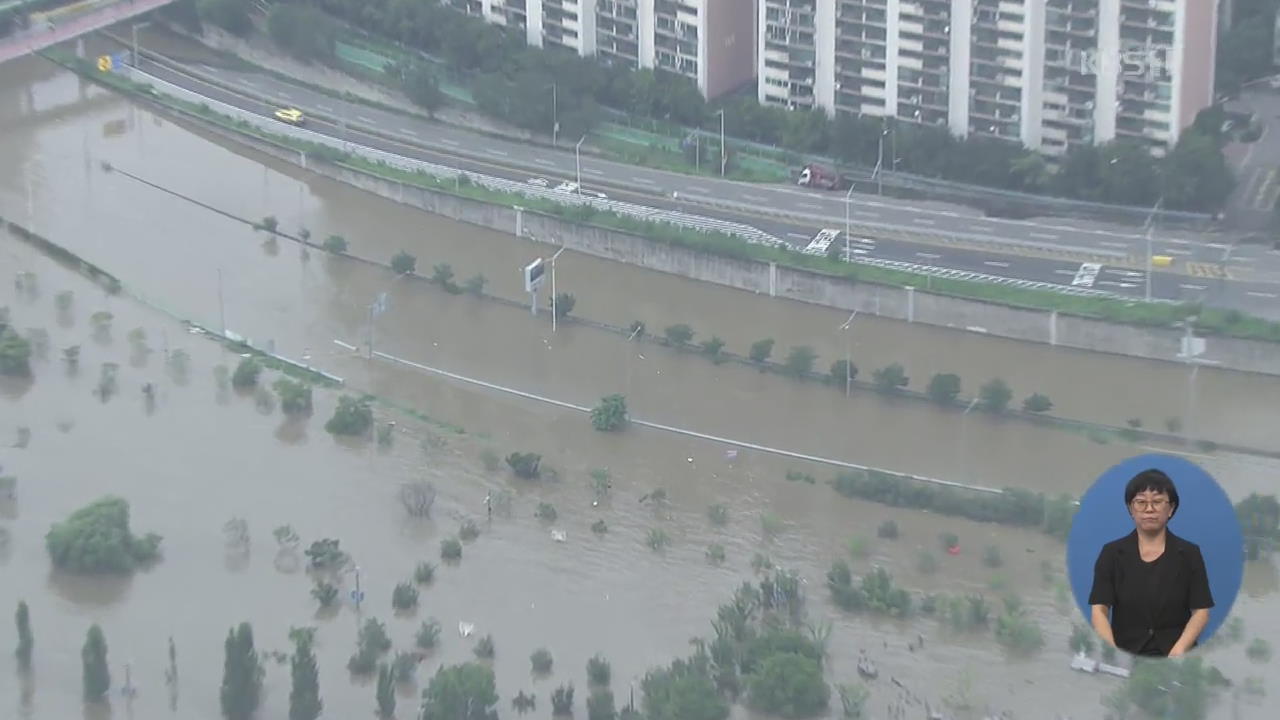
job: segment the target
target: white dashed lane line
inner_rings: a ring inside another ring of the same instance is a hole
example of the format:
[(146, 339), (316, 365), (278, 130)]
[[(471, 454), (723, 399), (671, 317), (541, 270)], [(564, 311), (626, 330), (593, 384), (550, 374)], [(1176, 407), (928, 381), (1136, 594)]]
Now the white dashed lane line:
[(1027, 235), (1034, 237), (1045, 239), (1056, 239), (1060, 237), (1057, 233), (1053, 233), (1031, 232)]
[(1266, 298), (1273, 299), (1280, 297), (1280, 295), (1273, 293), (1262, 292), (1252, 291), (1248, 291), (1247, 295), (1254, 297)]
[(1006, 268), (1010, 267), (1010, 263), (1006, 262), (996, 261), (984, 261), (984, 265), (1001, 268)]
[(437, 138), (437, 142), (446, 145), (454, 147), (458, 147), (459, 143), (450, 139), (446, 138)]
[(1206, 290), (1208, 286), (1189, 284), (1181, 284), (1178, 286), (1182, 289), (1193, 290)]
[(919, 224), (931, 225), (936, 224), (935, 220), (927, 218), (921, 218), (917, 217), (912, 219)]
[(366, 123), (374, 124), (376, 121), (365, 116), (358, 115), (357, 118), (359, 120)]
[(937, 259), (943, 257), (939, 254), (922, 252), (918, 252), (914, 255), (926, 259)]
[(551, 161), (541, 158), (535, 158), (534, 162), (539, 165), (552, 168), (556, 167), (555, 163)]

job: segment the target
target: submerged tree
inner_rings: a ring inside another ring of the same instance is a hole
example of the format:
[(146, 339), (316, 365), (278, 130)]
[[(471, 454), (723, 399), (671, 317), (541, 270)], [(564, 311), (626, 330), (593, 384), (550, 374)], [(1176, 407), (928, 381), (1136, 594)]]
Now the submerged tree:
[(391, 718), (395, 712), (396, 702), (394, 678), (391, 669), (386, 662), (380, 664), (376, 684), (376, 696), (378, 716), (385, 719)]
[(334, 435), (357, 436), (366, 436), (373, 424), (373, 414), (369, 398), (365, 397), (358, 398), (350, 395), (344, 395), (339, 398), (338, 405), (333, 415), (325, 424), (325, 430)]
[(141, 538), (132, 535), (129, 525), (129, 505), (124, 499), (108, 495), (76, 511), (64, 521), (53, 525), (46, 537), (46, 545), (54, 565), (60, 569), (76, 572), (94, 573), (98, 572), (127, 573), (139, 565), (153, 561), (159, 557), (160, 536), (151, 532)]
[(622, 429), (628, 423), (628, 416), (625, 396), (619, 394), (612, 394), (602, 398), (600, 404), (591, 410), (591, 421), (594, 428), (599, 431), (616, 431)]
[(30, 624), (29, 611), (25, 601), (19, 601), (15, 615), (15, 620), (18, 638), (18, 645), (15, 653), (20, 667), (24, 669), (28, 668), (30, 664), (34, 642)]
[(83, 689), (84, 699), (89, 702), (97, 701), (104, 697), (110, 688), (110, 675), (107, 659), (107, 645), (102, 630), (98, 625), (94, 623), (88, 630), (85, 642), (81, 652), (82, 662)]
[(296, 641), (295, 650), (291, 659), (291, 688), (289, 700), (289, 720), (317, 720), (324, 708), (319, 695), (317, 663), (310, 638), (300, 636)]
[(220, 692), (220, 702), (223, 716), (229, 720), (249, 720), (259, 706), (265, 672), (255, 648), (252, 628), (246, 621), (230, 630), (224, 645), (225, 651), (224, 674)]
[(498, 699), (493, 670), (485, 664), (472, 662), (440, 668), (423, 692), (421, 720), (496, 720), (497, 714), (495, 709)]

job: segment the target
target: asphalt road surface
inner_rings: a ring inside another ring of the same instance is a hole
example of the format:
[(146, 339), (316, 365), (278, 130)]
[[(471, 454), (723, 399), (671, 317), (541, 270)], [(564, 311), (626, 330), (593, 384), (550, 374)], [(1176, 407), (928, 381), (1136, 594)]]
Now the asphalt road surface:
[[(854, 194), (848, 207), (851, 222), (888, 223), (922, 233), (921, 241), (870, 239), (855, 231), (851, 247), (856, 254), (1013, 278), (1087, 287), (1139, 298), (1147, 292), (1143, 258), (1147, 237), (1128, 229), (1058, 225), (987, 218), (948, 207), (932, 207)], [(145, 60), (140, 69), (210, 98), (268, 116), (280, 105), (296, 106), (308, 114), (307, 128), (374, 148), (479, 173), (523, 181), (542, 176), (550, 181), (575, 180), (579, 170), (571, 148), (560, 149), (499, 139), (396, 112), (341, 100), (264, 75), (198, 65), (198, 72), (274, 101), (268, 104)], [(631, 166), (583, 154), (580, 164), (583, 189), (602, 191), (614, 198), (748, 223), (802, 248), (823, 228), (843, 229), (846, 207), (843, 193), (831, 194), (795, 187), (752, 184), (689, 176)], [(1173, 256), (1185, 272), (1153, 272), (1151, 284), (1154, 298), (1204, 302), (1280, 318), (1280, 254), (1264, 246), (1229, 244), (1213, 236), (1154, 233), (1153, 253)], [(999, 249), (985, 247), (981, 239), (958, 246), (930, 241), (927, 235), (952, 232), (985, 237), (1002, 244)], [(1097, 252), (1110, 257), (1096, 273), (1084, 272), (1078, 253)], [(1050, 251), (1011, 252), (1006, 243), (1030, 243)], [(702, 203), (712, 201), (733, 203), (753, 210), (713, 208)]]

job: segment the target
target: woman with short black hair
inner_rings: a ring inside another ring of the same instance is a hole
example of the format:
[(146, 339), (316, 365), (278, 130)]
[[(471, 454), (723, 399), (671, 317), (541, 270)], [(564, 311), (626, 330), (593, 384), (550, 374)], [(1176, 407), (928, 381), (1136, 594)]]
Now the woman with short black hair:
[(1113, 646), (1136, 655), (1178, 657), (1194, 647), (1209, 618), (1209, 609), (1214, 606), (1203, 558), (1198, 545), (1174, 535), (1166, 526), (1178, 509), (1179, 497), (1171, 478), (1159, 469), (1149, 469), (1135, 475), (1126, 486), (1124, 500), (1135, 526), (1133, 533), (1104, 545), (1096, 561), (1093, 585), (1089, 598), (1092, 625), (1101, 637)]

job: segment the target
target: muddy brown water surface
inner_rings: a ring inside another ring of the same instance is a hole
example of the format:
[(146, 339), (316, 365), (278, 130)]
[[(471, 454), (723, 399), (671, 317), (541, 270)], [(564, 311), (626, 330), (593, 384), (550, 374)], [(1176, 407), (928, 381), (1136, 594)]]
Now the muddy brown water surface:
[[(90, 621), (104, 624), (117, 686), (129, 661), (141, 691), (129, 710), (138, 718), (171, 717), (162, 672), (168, 635), (178, 642), (182, 717), (216, 717), (223, 637), (231, 623), (252, 620), (262, 648), (285, 650), (289, 625), (318, 624), (322, 691), (329, 717), (360, 717), (371, 713), (373, 689), (345, 673), (358, 617), (353, 607), (317, 621), (306, 578), (276, 570), (271, 528), (291, 522), (305, 538), (338, 537), (359, 562), (368, 598), (362, 614), (386, 620), (398, 647), (409, 647), (418, 621), (433, 615), (444, 625), (442, 646), (418, 673), (423, 682), (437, 663), (469, 659), (471, 646), (454, 629), (463, 619), (494, 635), (502, 697), (532, 687), (545, 701), (555, 682), (581, 678), (584, 661), (598, 650), (612, 659), (619, 701), (646, 668), (684, 653), (760, 552), (805, 575), (813, 617), (834, 620), (831, 681), (852, 679), (859, 648), (873, 650), (884, 670), (870, 705), (877, 715), (896, 696), (885, 678), (895, 676), (935, 704), (956, 689), (960, 667), (970, 667), (975, 704), (1041, 718), (1046, 705), (1094, 718), (1111, 680), (1068, 672), (1066, 640), (1075, 611), (1056, 606), (1053, 588), (1039, 581), (1041, 559), (1061, 567), (1062, 544), (1037, 534), (842, 499), (828, 488), (783, 480), (790, 468), (828, 479), (833, 471), (746, 450), (730, 462), (722, 445), (648, 430), (601, 436), (580, 414), (354, 357), (332, 341), (365, 342), (369, 301), (386, 290), (391, 308), (376, 320), (375, 345), (383, 352), (587, 406), (608, 392), (624, 392), (638, 417), (806, 453), (979, 484), (1079, 493), (1103, 468), (1142, 449), (973, 413), (966, 416), (859, 391), (848, 401), (836, 390), (676, 353), (573, 324), (552, 329), (523, 310), (396, 279), (383, 270), (276, 243), (235, 222), (100, 169), (103, 160), (245, 217), (278, 216), (283, 228), (346, 236), (356, 253), (385, 260), (402, 247), (417, 255), (420, 273), (448, 261), (459, 279), (484, 272), (492, 292), (519, 299), (517, 268), (547, 248), (427, 215), (236, 152), (31, 59), (5, 65), (0, 88), (0, 211), (117, 273), (130, 288), (175, 314), (230, 328), (345, 378), (353, 384), (467, 430), (464, 434), (383, 411), (379, 418), (398, 422), (392, 449), (333, 441), (321, 427), (337, 396), (318, 392), (316, 416), (302, 424), (258, 412), (252, 398), (217, 394), (211, 368), (239, 359), (125, 297), (109, 298), (10, 237), (0, 238), (0, 305), (9, 305), (19, 327), (46, 327), (55, 347), (84, 344), (81, 372), (72, 378), (53, 360), (36, 362), (35, 381), (0, 385), (0, 438), (30, 426), (30, 446), (0, 450), (0, 464), (21, 479), (0, 586), (0, 606), (31, 602), (38, 656), (28, 705), (7, 653), (0, 662), (1, 707), (25, 717), (68, 717), (80, 712), (77, 651)], [(1049, 393), (1063, 415), (1115, 423), (1139, 415), (1152, 427), (1186, 412), (1186, 372), (1177, 366), (1058, 350), (858, 317), (852, 356), (863, 370), (902, 360), (917, 386), (933, 372), (957, 372), (972, 385), (999, 374), (1021, 394)], [(758, 337), (775, 336), (780, 354), (796, 343), (815, 346), (821, 367), (844, 354), (841, 312), (744, 294), (566, 252), (557, 264), (558, 288), (576, 294), (578, 314), (623, 325), (640, 318), (653, 330), (681, 321), (741, 352)], [(1010, 578), (1031, 577), (1024, 594), (1044, 626), (1047, 648), (1030, 661), (1005, 655), (988, 635), (953, 636), (926, 618), (903, 624), (840, 613), (829, 605), (822, 575), (853, 536), (870, 538), (871, 558), (854, 562), (855, 572), (882, 562), (909, 588), (983, 591)], [(104, 582), (51, 574), (42, 539), (50, 523), (107, 491), (131, 500), (136, 531), (164, 534), (165, 561), (132, 579)], [(1265, 378), (1202, 369), (1197, 378), (1192, 427), (1219, 439), (1273, 447), (1277, 383)], [(462, 517), (477, 518), (484, 532), (457, 567), (441, 567), (414, 618), (393, 617), (389, 592), (421, 559), (433, 560)], [(1246, 620), (1246, 635), (1278, 636), (1274, 566), (1252, 565), (1234, 613)], [(1214, 454), (1197, 458), (1234, 494), (1275, 492), (1276, 461)], [(541, 451), (560, 479), (530, 484), (485, 471), (477, 459), (483, 449)], [(408, 521), (394, 498), (398, 483), (424, 476), (442, 492), (431, 521)], [(931, 576), (916, 573), (914, 558), (946, 530), (958, 533), (967, 551)], [(1229, 677), (1275, 675), (1233, 646), (1205, 651)], [(253, 543), (249, 559), (228, 559), (220, 527), (233, 515), (248, 520)], [(104, 360), (121, 364), (121, 394), (103, 404), (90, 393)], [(264, 716), (280, 716), (287, 704), (288, 668), (271, 667)], [(176, 385), (160, 368), (165, 347), (193, 354), (190, 384)], [(505, 488), (516, 494), (514, 517), (483, 521), (484, 493)], [(530, 681), (527, 654), (545, 644), (556, 657), (555, 680)], [(90, 341), (87, 315), (103, 308), (116, 314), (112, 344)], [(140, 368), (131, 364), (126, 333), (143, 326), (156, 353)], [(595, 509), (588, 470), (608, 467), (615, 488)], [(39, 296), (20, 296), (8, 278), (15, 269), (37, 273)], [(62, 325), (52, 295), (75, 290), (74, 323)], [(671, 534), (672, 547), (656, 555), (642, 541), (654, 526)], [(716, 501), (731, 507), (727, 528), (710, 527), (704, 509)], [(993, 572), (978, 560), (986, 543), (1002, 548), (1006, 566)], [(658, 486), (670, 494), (669, 507), (656, 512), (636, 500)], [(875, 541), (874, 527), (889, 517), (904, 530), (897, 542)], [(702, 556), (711, 541), (725, 544), (730, 561), (715, 569)], [(161, 385), (157, 407), (149, 414), (138, 389), (147, 380)], [(761, 513), (776, 515), (784, 530), (772, 542), (762, 537)], [(531, 517), (544, 499), (561, 511), (554, 527)], [(902, 637), (927, 636), (927, 650), (910, 654)], [(611, 527), (603, 539), (588, 530), (598, 517)], [(1263, 717), (1259, 708), (1243, 703), (1240, 717)], [(550, 540), (551, 527), (567, 531), (565, 544)]]

